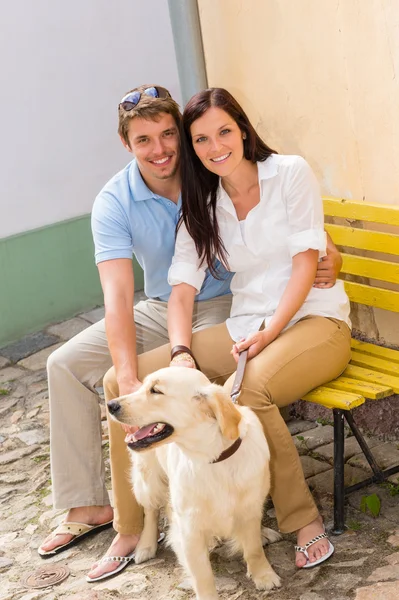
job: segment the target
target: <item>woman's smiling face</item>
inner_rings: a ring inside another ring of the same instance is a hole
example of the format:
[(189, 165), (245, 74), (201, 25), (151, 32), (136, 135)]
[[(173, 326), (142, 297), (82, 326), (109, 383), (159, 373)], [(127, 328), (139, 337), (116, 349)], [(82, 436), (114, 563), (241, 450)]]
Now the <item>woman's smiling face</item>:
[(210, 107), (202, 116), (192, 123), (190, 130), (194, 151), (205, 167), (210, 171), (221, 177), (225, 177), (230, 175), (242, 161), (244, 157), (243, 135), (238, 125), (230, 115), (222, 109), (215, 107)]

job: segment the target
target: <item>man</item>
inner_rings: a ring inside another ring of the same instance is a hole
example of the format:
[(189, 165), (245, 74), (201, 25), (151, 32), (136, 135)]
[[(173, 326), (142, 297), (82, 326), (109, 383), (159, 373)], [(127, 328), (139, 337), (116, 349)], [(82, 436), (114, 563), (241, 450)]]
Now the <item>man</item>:
[[(158, 86), (143, 85), (129, 92), (119, 103), (119, 134), (124, 147), (135, 157), (128, 165), (108, 182), (96, 199), (92, 215), (92, 227), (97, 264), (104, 294), (105, 319), (85, 330), (52, 354), (48, 362), (49, 394), (51, 410), (51, 458), (54, 508), (68, 510), (64, 524), (50, 535), (39, 549), (39, 554), (56, 553), (75, 543), (84, 535), (111, 525), (114, 516), (105, 486), (101, 444), (100, 407), (94, 386), (111, 365), (115, 365), (120, 395), (136, 391), (140, 383), (137, 376), (137, 355), (168, 342), (167, 323), (167, 302), (171, 289), (166, 281), (174, 250), (175, 228), (179, 217), (180, 195), (179, 154), (180, 150), (179, 129), (181, 117), (178, 106), (167, 90)], [(193, 325), (195, 331), (224, 321), (229, 316), (231, 300), (229, 287), (231, 275), (219, 266), (219, 280), (208, 274), (200, 293), (196, 298)], [(341, 266), (341, 257), (330, 241), (329, 253), (320, 264), (314, 284), (321, 287), (333, 285)], [(141, 529), (140, 523), (135, 531), (124, 532), (124, 524), (116, 519), (114, 526), (118, 533), (107, 554), (125, 557), (135, 549)], [(138, 303), (133, 311), (134, 283), (132, 265), (133, 253), (143, 269), (147, 300)], [(108, 562), (100, 565), (89, 573), (94, 578), (118, 568), (118, 562)]]

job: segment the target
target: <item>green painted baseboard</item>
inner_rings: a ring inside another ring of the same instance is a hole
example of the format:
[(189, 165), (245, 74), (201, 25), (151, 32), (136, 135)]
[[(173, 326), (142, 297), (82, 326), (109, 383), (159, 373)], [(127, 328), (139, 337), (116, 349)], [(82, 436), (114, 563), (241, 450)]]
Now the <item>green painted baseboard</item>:
[[(88, 215), (6, 238), (0, 240), (0, 347), (17, 340), (29, 333), (37, 331), (50, 324), (71, 317), (76, 314), (102, 304), (102, 293), (97, 269), (94, 262), (94, 251), (90, 226), (90, 216)], [(136, 290), (143, 288), (143, 278), (140, 266), (134, 264)]]

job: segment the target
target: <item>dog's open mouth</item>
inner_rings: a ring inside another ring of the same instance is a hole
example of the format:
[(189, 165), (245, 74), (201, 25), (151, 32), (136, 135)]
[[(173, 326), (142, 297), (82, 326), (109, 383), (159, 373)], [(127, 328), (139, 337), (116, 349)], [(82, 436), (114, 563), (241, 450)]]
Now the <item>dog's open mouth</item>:
[(128, 433), (125, 438), (125, 441), (130, 449), (135, 450), (139, 450), (147, 448), (153, 444), (162, 440), (170, 436), (174, 430), (172, 426), (166, 423), (152, 423), (141, 428), (134, 433)]

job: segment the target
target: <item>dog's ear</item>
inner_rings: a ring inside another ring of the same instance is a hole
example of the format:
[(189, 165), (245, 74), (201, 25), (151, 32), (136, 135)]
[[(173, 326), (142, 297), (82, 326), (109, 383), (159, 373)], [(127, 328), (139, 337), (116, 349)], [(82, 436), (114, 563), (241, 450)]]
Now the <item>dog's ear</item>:
[(233, 403), (230, 397), (220, 386), (214, 384), (209, 386), (208, 386), (202, 391), (201, 395), (206, 398), (206, 402), (218, 422), (221, 431), (223, 436), (228, 439), (234, 440), (239, 437), (239, 431), (238, 427), (241, 420), (241, 415)]

